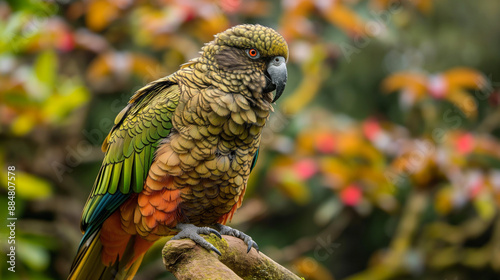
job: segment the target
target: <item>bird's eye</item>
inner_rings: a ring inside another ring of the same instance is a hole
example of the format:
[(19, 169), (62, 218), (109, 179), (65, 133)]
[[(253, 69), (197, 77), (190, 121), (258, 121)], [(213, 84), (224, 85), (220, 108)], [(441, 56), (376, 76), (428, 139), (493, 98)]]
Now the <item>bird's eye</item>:
[(256, 59), (260, 57), (260, 55), (257, 49), (253, 48), (249, 49), (246, 50), (248, 51), (246, 51), (249, 57), (253, 59)]

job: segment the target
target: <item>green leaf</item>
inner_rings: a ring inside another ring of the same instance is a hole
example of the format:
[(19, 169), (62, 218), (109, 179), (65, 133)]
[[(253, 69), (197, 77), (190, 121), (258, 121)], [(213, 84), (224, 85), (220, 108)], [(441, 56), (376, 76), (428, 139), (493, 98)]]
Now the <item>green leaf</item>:
[(50, 89), (55, 87), (56, 78), (57, 74), (57, 68), (58, 60), (55, 52), (51, 50), (47, 50), (39, 55), (34, 65), (34, 69), (36, 78), (44, 85)]
[(59, 122), (65, 120), (68, 115), (74, 110), (79, 107), (85, 104), (89, 99), (90, 95), (87, 89), (74, 81), (69, 80), (61, 85), (59, 88), (59, 93), (50, 95), (50, 97), (44, 102), (43, 111), (44, 117), (48, 119), (52, 122)]
[(16, 242), (17, 246), (16, 247), (16, 252), (18, 255), (20, 260), (33, 270), (41, 271), (47, 269), (50, 262), (50, 257), (49, 253), (47, 249), (39, 245), (35, 244), (31, 242), (27, 239), (20, 239), (19, 242)]
[(11, 126), (11, 131), (14, 135), (18, 136), (22, 136), (28, 133), (32, 130), (36, 123), (35, 120), (32, 115), (30, 115), (24, 114), (26, 115), (21, 115), (15, 119), (15, 120)]
[[(51, 196), (53, 191), (52, 184), (48, 181), (44, 179), (26, 172), (19, 171), (15, 171), (15, 187), (16, 197), (27, 199), (42, 199)], [(1, 176), (2, 182), (7, 182), (6, 173)], [(7, 184), (2, 184), (5, 189), (7, 189)]]

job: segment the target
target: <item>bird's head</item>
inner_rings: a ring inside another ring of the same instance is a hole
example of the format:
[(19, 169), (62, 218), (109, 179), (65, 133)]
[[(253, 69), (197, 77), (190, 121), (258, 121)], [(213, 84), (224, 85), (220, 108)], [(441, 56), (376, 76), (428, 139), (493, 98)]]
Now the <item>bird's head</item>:
[[(214, 40), (206, 45), (202, 51), (202, 57), (208, 58), (214, 65), (216, 72), (221, 76), (224, 83), (232, 88), (238, 87), (240, 92), (247, 92), (254, 98), (264, 99), (268, 102), (275, 102), (282, 94), (287, 81), (287, 72), (286, 63), (288, 59), (288, 47), (286, 42), (282, 36), (273, 29), (259, 25), (244, 24), (236, 26), (216, 35)], [(273, 90), (277, 90), (273, 99), (272, 95)]]

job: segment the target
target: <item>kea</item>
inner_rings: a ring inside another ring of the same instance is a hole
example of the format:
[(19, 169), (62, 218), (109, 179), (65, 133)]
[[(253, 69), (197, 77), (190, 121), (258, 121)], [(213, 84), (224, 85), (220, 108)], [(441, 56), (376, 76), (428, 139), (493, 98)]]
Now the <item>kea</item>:
[(170, 236), (174, 239), (189, 238), (202, 247), (220, 254), (212, 244), (202, 238), (199, 234), (231, 235), (241, 239), (248, 245), (248, 251), (259, 248), (251, 237), (242, 232), (225, 225), (242, 203), (250, 173), (257, 160), (262, 130), (273, 108), (273, 104), (283, 93), (287, 79), (288, 46), (283, 37), (273, 29), (259, 25), (244, 24), (236, 26), (216, 35), (214, 40), (204, 45), (199, 56), (182, 65), (177, 72), (147, 84), (133, 95), (125, 108), (117, 115), (113, 126), (102, 147), (105, 156), (91, 192), (84, 208), (81, 220), (81, 229), (84, 233), (68, 279), (129, 279), (133, 278), (147, 250), (161, 237)]

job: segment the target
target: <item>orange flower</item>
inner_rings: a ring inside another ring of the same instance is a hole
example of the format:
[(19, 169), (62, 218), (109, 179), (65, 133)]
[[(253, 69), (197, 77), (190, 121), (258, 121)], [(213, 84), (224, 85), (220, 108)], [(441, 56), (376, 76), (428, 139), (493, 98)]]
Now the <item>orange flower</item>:
[(363, 29), (364, 25), (364, 21), (353, 11), (338, 1), (333, 1), (331, 5), (326, 9), (322, 9), (324, 17), (329, 21), (347, 33), (352, 36), (360, 36), (364, 33)]
[(403, 101), (407, 101), (407, 105), (413, 105), (414, 102), (419, 101), (428, 96), (438, 99), (445, 99), (457, 106), (467, 117), (475, 117), (477, 114), (477, 105), (474, 98), (465, 91), (469, 89), (478, 90), (482, 90), (489, 84), (481, 73), (473, 69), (461, 67), (457, 67), (441, 73), (430, 75), (426, 75), (421, 73), (409, 72), (401, 72), (395, 73), (384, 79), (381, 86), (383, 91), (390, 93), (396, 91), (401, 91), (403, 95)]
[(110, 23), (119, 17), (121, 12), (119, 7), (115, 1), (101, 0), (94, 0), (89, 3), (87, 7), (86, 19), (86, 23), (89, 28), (94, 31), (100, 31), (107, 27)]

